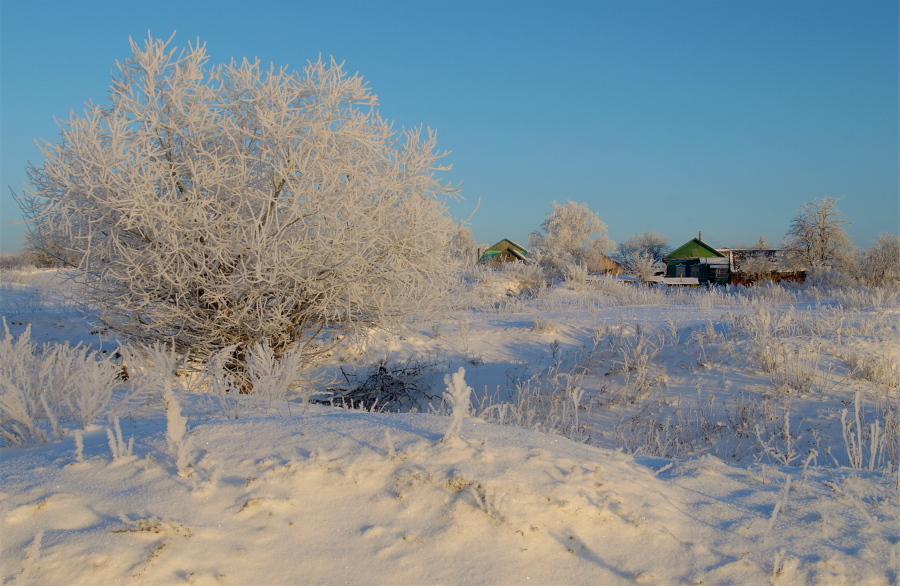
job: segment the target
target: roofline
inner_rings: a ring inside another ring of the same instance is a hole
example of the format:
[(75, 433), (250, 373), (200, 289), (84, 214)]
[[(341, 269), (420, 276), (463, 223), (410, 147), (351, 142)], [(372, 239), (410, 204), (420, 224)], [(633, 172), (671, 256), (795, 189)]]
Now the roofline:
[(486, 250), (489, 250), (495, 247), (505, 241), (521, 250), (525, 251), (527, 254), (528, 250), (526, 248), (511, 240), (507, 238), (504, 238), (487, 248)]
[[(721, 257), (727, 258), (727, 255), (723, 254), (717, 249), (704, 242), (698, 238), (695, 237), (675, 249), (676, 251), (693, 242), (695, 242), (710, 250)], [(673, 252), (663, 258), (663, 261), (670, 259), (674, 260), (698, 258), (694, 256), (672, 256)]]

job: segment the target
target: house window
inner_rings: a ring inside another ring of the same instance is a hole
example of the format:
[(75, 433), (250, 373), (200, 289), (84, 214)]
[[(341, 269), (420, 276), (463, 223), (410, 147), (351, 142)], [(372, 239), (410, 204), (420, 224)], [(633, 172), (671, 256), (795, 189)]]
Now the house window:
[(685, 276), (685, 265), (683, 264), (680, 264), (676, 265), (676, 277), (680, 278), (684, 278)]

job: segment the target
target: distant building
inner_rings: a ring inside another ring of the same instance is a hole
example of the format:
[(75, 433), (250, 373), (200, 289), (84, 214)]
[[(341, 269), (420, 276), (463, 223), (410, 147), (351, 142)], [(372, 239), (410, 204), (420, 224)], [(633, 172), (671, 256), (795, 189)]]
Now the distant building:
[(699, 284), (719, 284), (723, 285), (729, 283), (730, 271), (729, 267), (730, 261), (729, 256), (721, 253), (698, 238), (694, 238), (672, 252), (663, 259), (667, 267), (665, 278), (695, 278)]
[(508, 239), (504, 239), (487, 249), (480, 257), (479, 262), (484, 263), (496, 263), (522, 261), (526, 260), (528, 252), (525, 248)]
[(803, 281), (805, 275), (803, 271), (796, 271), (785, 269), (783, 259), (783, 251), (778, 249), (736, 248), (728, 248), (716, 249), (704, 243), (698, 236), (675, 250), (663, 259), (666, 264), (666, 279), (696, 278), (699, 284), (751, 284), (766, 280), (781, 281)]

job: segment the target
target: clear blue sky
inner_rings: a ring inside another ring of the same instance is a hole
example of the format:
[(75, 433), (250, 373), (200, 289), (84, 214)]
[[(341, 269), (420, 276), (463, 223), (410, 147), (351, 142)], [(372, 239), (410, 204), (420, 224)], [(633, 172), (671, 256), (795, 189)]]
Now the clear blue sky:
[(470, 224), (478, 241), (492, 244), (505, 236), (524, 244), (528, 233), (539, 228), (554, 200), (586, 203), (607, 225), (616, 242), (646, 231), (660, 232), (676, 247), (701, 232), (713, 246), (755, 243), (761, 234), (771, 243), (779, 243), (801, 203), (824, 197), (838, 197), (854, 243), (866, 248), (880, 232), (900, 233), (900, 197), (898, 187), (898, 2), (866, 0), (464, 1), (128, 1), (75, 1), (1, 0), (2, 67), (0, 71), (2, 119), (2, 248), (8, 251), (20, 248), (22, 229), (7, 224), (22, 217), (8, 189), (21, 190), (26, 161), (41, 162), (34, 138), (57, 139), (56, 117), (65, 119), (89, 100), (103, 101), (115, 61), (129, 57), (128, 37), (174, 37), (180, 47), (199, 37), (216, 63), (249, 56), (300, 70), (308, 59), (332, 55), (365, 77), (380, 99), (382, 115), (399, 125), (437, 128), (439, 145), (455, 168), (445, 178), (462, 183), (463, 202), (452, 204), (454, 216), (466, 217), (481, 203)]

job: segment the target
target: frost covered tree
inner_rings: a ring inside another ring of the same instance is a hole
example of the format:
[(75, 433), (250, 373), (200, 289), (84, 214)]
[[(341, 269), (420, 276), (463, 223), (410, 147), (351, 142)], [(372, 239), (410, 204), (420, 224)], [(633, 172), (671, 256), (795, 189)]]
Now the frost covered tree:
[(861, 255), (859, 263), (860, 275), (864, 282), (873, 286), (900, 286), (900, 236), (893, 234), (881, 234), (871, 248), (865, 250)]
[(438, 164), (435, 133), (419, 129), (395, 131), (376, 111), (377, 99), (360, 76), (347, 74), (338, 62), (310, 61), (301, 73), (245, 60), (211, 67), (202, 43), (178, 51), (167, 41), (150, 38), (141, 46), (131, 41), (132, 57), (117, 65), (106, 104), (88, 106), (83, 115), (64, 121), (59, 142), (42, 144), (44, 163), (28, 167), (30, 185), (20, 197), (36, 242), (48, 242), (76, 265), (89, 301), (99, 308), (101, 320), (119, 332), (144, 341), (162, 340), (201, 358), (230, 347), (234, 371), (242, 373), (246, 350), (263, 341), (278, 355), (299, 351), (309, 362), (343, 338), (372, 325), (386, 326), (442, 306), (458, 263), (445, 251), (456, 228), (444, 202), (457, 191), (434, 175), (449, 168)]
[(450, 245), (450, 253), (462, 260), (464, 264), (472, 265), (478, 260), (477, 255), (479, 246), (473, 235), (471, 229), (464, 225), (460, 224), (457, 228), (452, 237)]
[(563, 274), (569, 264), (586, 264), (589, 256), (599, 251), (604, 252), (612, 246), (612, 242), (607, 238), (607, 227), (587, 205), (569, 201), (564, 206), (555, 201), (551, 203), (552, 209), (541, 226), (541, 230), (532, 232), (529, 236), (529, 243), (541, 263), (550, 273)]
[(800, 206), (798, 215), (792, 219), (789, 230), (785, 238), (784, 245), (787, 256), (795, 264), (806, 268), (825, 269), (836, 269), (847, 268), (852, 262), (852, 244), (845, 232), (845, 226), (849, 224), (837, 210), (836, 205), (839, 200), (835, 198), (824, 198), (818, 201), (808, 202)]
[(651, 277), (664, 267), (662, 260), (669, 251), (668, 241), (660, 234), (653, 232), (644, 232), (646, 233), (631, 236), (628, 240), (618, 243), (616, 251), (617, 260), (634, 276), (644, 279)]

